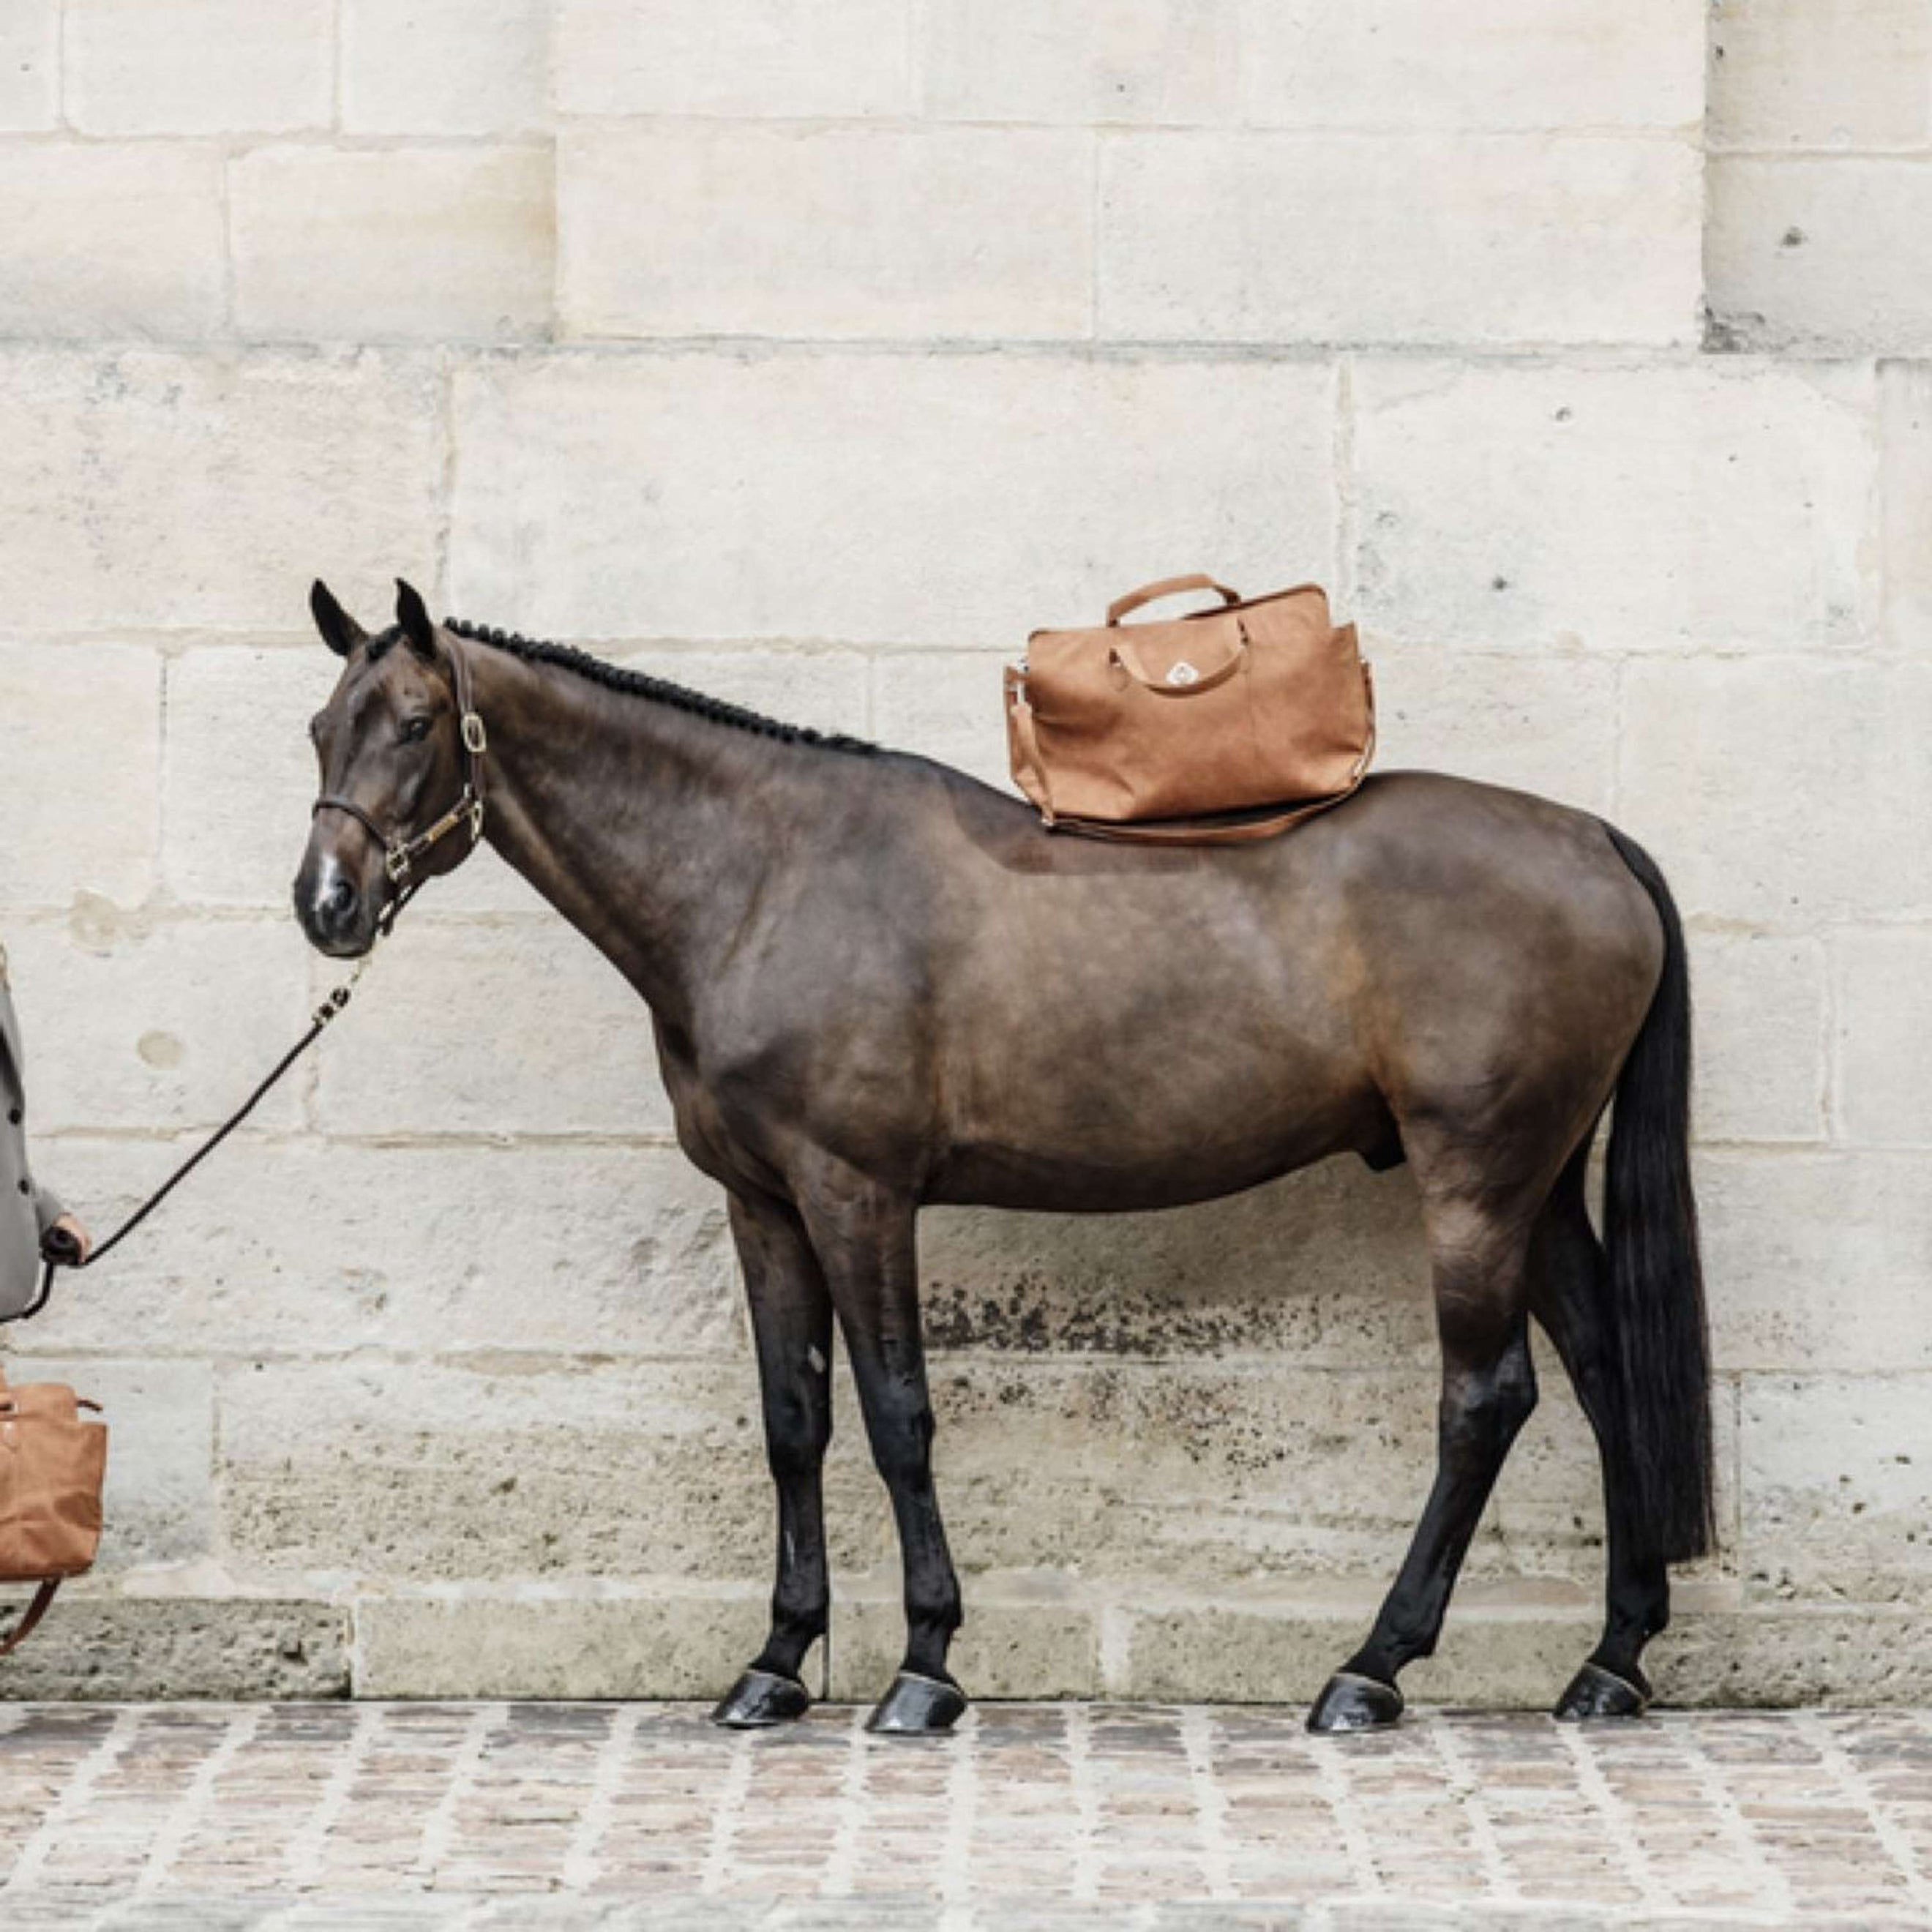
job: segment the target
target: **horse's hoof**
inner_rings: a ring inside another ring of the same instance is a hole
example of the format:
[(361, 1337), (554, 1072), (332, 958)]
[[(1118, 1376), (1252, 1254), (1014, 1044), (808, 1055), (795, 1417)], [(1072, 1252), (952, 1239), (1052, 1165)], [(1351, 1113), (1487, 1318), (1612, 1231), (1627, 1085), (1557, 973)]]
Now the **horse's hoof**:
[(1306, 1728), (1317, 1734), (1334, 1734), (1389, 1728), (1397, 1723), (1404, 1709), (1404, 1699), (1396, 1685), (1344, 1670), (1333, 1676), (1309, 1712)]
[(953, 1683), (902, 1670), (886, 1694), (868, 1718), (866, 1729), (874, 1733), (894, 1736), (937, 1736), (949, 1732), (966, 1709), (968, 1701), (963, 1692)]
[(1585, 1663), (1554, 1707), (1553, 1714), (1558, 1720), (1571, 1721), (1606, 1718), (1631, 1718), (1642, 1716), (1650, 1704), (1649, 1688), (1640, 1675), (1634, 1682), (1592, 1662)]
[(771, 1727), (801, 1718), (811, 1707), (812, 1700), (802, 1684), (796, 1679), (757, 1668), (748, 1670), (712, 1713), (712, 1722), (723, 1727), (747, 1730)]

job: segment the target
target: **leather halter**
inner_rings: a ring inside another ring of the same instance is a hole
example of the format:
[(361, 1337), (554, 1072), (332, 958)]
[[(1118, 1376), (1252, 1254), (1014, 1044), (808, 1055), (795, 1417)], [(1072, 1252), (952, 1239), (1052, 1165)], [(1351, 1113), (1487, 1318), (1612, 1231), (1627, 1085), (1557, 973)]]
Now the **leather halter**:
[(452, 664), (464, 768), (464, 787), (456, 802), (426, 830), (412, 838), (386, 831), (370, 813), (347, 799), (327, 794), (317, 797), (312, 808), (312, 818), (326, 809), (342, 812), (358, 821), (384, 850), (384, 870), (398, 896), (411, 890), (414, 864), (457, 826), (468, 823), (472, 850), (482, 838), (485, 805), (483, 760), (488, 749), (487, 731), (473, 704), (467, 661), (463, 652), (452, 648), (448, 655)]

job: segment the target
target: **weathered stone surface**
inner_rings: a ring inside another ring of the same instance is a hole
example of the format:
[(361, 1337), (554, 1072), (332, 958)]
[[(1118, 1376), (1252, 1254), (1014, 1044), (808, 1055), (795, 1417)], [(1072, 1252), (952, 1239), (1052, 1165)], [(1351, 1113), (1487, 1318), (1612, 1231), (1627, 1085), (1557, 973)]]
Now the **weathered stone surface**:
[(1695, 1131), (1703, 1141), (1816, 1142), (1826, 1138), (1825, 1100), (1827, 1081), (1826, 972), (1823, 949), (1815, 938), (1699, 931), (1690, 936), (1690, 965), (1700, 1052), (1694, 1088)]
[(1846, 1137), (1857, 1144), (1932, 1146), (1932, 1084), (1924, 1079), (1921, 1049), (1932, 1028), (1932, 931), (1874, 928), (1839, 934), (1834, 940), (1834, 1006), (1840, 1075), (1835, 1099)]
[(347, 582), (388, 582), (398, 560), (434, 554), (433, 491), (442, 474), (442, 447), (434, 376), (425, 364), (374, 353), (200, 356), (149, 351), (82, 355), (18, 348), (0, 352), (0, 414), (10, 426), (0, 449), (0, 608), (11, 632), (256, 626), (284, 633), (303, 622), (307, 585), (316, 572)]
[(65, 143), (13, 145), (0, 149), (0, 227), (8, 236), (9, 271), (0, 281), (0, 334), (14, 338), (176, 339), (209, 335), (224, 325), (226, 308), (219, 154), (211, 148)]
[(1917, 832), (1932, 808), (1932, 770), (1910, 750), (1932, 726), (1932, 673), (1864, 658), (1835, 665), (1790, 656), (1755, 660), (1645, 661), (1626, 668), (1622, 820), (1662, 864), (1683, 911), (1787, 928), (1831, 918), (1922, 916), (1932, 908), (1932, 850)]
[[(355, 1020), (333, 1030), (316, 1078), (315, 1119), (326, 1131), (367, 1135), (439, 1133), (629, 1135), (669, 1132), (670, 1121), (647, 1007), (608, 962), (562, 920), (472, 926), (442, 923), (419, 911), (385, 948), (382, 962), (357, 994)], [(317, 958), (314, 970), (317, 992), (342, 976), (338, 964)]]
[(1023, 648), (1017, 644), (1005, 653), (922, 652), (886, 654), (875, 660), (872, 674), (873, 729), (880, 742), (946, 763), (1010, 794), (1017, 790), (1012, 782), (1004, 712), (1003, 665), (1018, 660)]
[(1426, 643), (1398, 643), (1370, 635), (1363, 643), (1376, 679), (1377, 723), (1376, 769), (1432, 769), (1556, 798), (1586, 809), (1607, 812), (1613, 800), (1616, 757), (1616, 679), (1613, 668), (1575, 655), (1543, 658), (1436, 648)]
[(548, 0), (418, 0), (402, 8), (382, 0), (345, 0), (340, 16), (341, 113), (345, 130), (401, 135), (506, 135), (538, 130), (548, 125), (550, 8)]
[(456, 604), (547, 634), (964, 644), (982, 648), (1042, 622), (1100, 611), (1155, 559), (1214, 556), (1222, 575), (1254, 584), (1330, 573), (1334, 508), (1328, 478), (1333, 385), (1324, 368), (1243, 362), (1109, 362), (1048, 355), (925, 358), (838, 353), (749, 357), (657, 353), (470, 364), (457, 374), (457, 433), (466, 454), (456, 480), (451, 575)]
[(331, 118), (334, 10), (331, 0), (282, 0), (267, 8), (247, 0), (65, 0), (63, 40), (65, 108), (74, 126), (94, 134), (277, 131), (324, 126)]
[(1708, 1289), (1718, 1363), (1726, 1368), (1891, 1370), (1932, 1368), (1932, 1327), (1924, 1318), (1924, 1285), (1932, 1245), (1932, 1161), (1925, 1156), (1792, 1151), (1714, 1151), (1700, 1160), (1697, 1172)]
[(1710, 309), (1730, 340), (1750, 349), (1925, 355), (1932, 344), (1932, 178), (1917, 158), (1762, 158), (1715, 156), (1710, 163), (1706, 258)]
[[(104, 1506), (105, 1527), (97, 1563), (97, 1574), (108, 1577), (147, 1566), (184, 1562), (209, 1554), (213, 1528), (213, 1418), (212, 1372), (206, 1363), (179, 1360), (135, 1360), (10, 1354), (4, 1365), (10, 1382), (63, 1382), (101, 1406), (110, 1437)], [(10, 1351), (16, 1338), (42, 1340), (32, 1330), (4, 1330)]]
[(6, 758), (0, 762), (0, 824), (6, 827), (5, 865), (0, 870), (0, 902), (10, 908), (64, 907), (78, 891), (100, 895), (125, 904), (142, 898), (154, 878), (161, 667), (157, 655), (144, 647), (104, 644), (62, 647), (0, 644), (0, 716), (15, 722)]
[(1551, 646), (1617, 650), (1791, 650), (1855, 645), (1873, 620), (1876, 588), (1866, 561), (1876, 534), (1872, 376), (1864, 368), (1744, 364), (1571, 367), (1544, 363), (1509, 366), (1372, 359), (1354, 369), (1360, 618), (1372, 634), (1482, 650)]
[[(43, 1134), (82, 1126), (162, 1134), (212, 1126), (227, 1115), (301, 1033), (310, 1008), (302, 944), (291, 925), (186, 922), (117, 910), (106, 902), (83, 896), (65, 922), (14, 922), (6, 937), (18, 1005), (32, 1020), (34, 1122)], [(254, 1119), (264, 1126), (290, 1126), (300, 1115), (296, 1088), (287, 1083), (263, 1102)], [(128, 1149), (129, 1163), (165, 1172), (185, 1151), (156, 1141)], [(43, 1158), (50, 1180), (56, 1178), (52, 1149)]]
[[(745, 1316), (722, 1191), (673, 1149), (618, 1145), (389, 1146), (248, 1136), (232, 1140), (135, 1238), (96, 1272), (64, 1277), (55, 1305), (28, 1328), (7, 1331), (23, 1349), (184, 1351), (209, 1356), (260, 1352), (292, 1358), (380, 1347), (406, 1354), (508, 1349), (658, 1358), (738, 1354)], [(170, 1165), (170, 1148), (64, 1137), (44, 1149), (44, 1172), (98, 1226), (128, 1212)]]
[(57, 122), (58, 101), (58, 0), (15, 0), (0, 17), (0, 130), (11, 132), (37, 131), (52, 128)]
[(1103, 336), (1132, 340), (1460, 344), (1689, 342), (1696, 330), (1700, 211), (1698, 156), (1687, 143), (1548, 136), (1158, 134), (1117, 136), (1102, 149), (1098, 316)]
[(296, 146), (255, 149), (230, 170), (237, 326), (245, 334), (274, 340), (511, 340), (544, 333), (551, 316), (554, 216), (551, 154), (543, 147), (388, 148), (355, 152)]
[(626, 666), (784, 721), (826, 732), (864, 736), (870, 733), (867, 660), (850, 651), (689, 650), (661, 649), (614, 650), (610, 654)]
[(1706, 116), (1706, 138), (1714, 149), (1867, 149), (1922, 146), (1932, 131), (1932, 15), (1916, 0), (1716, 0), (1710, 21), (1709, 98)]
[(1064, 1217), (958, 1209), (932, 1210), (921, 1217), (920, 1244), (926, 1336), (938, 1347), (1030, 1355), (1154, 1357), (1232, 1354), (1277, 1359), (1285, 1370), (1310, 1364), (1382, 1369), (1396, 1360), (1430, 1368), (1438, 1357), (1413, 1187), (1405, 1173), (1375, 1177), (1352, 1161), (1335, 1161), (1228, 1201), (1152, 1215)]
[(813, 7), (803, 0), (754, 0), (722, 13), (702, 0), (560, 0), (556, 32), (556, 87), (559, 105), (567, 112), (588, 115), (679, 114), (838, 118), (904, 112), (911, 103), (905, 0), (854, 0), (833, 10)]
[(924, 88), (928, 112), (944, 118), (984, 122), (1225, 124), (1234, 116), (1244, 50), (1237, 0), (1132, 0), (1107, 6), (1042, 9), (1020, 0), (937, 0), (922, 15)]
[(1882, 568), (1885, 587), (1884, 634), (1887, 641), (1922, 656), (1932, 650), (1932, 366), (1888, 362), (1880, 370), (1884, 535)]
[(1705, 39), (1700, 9), (1684, 0), (1589, 0), (1554, 10), (1534, 0), (1490, 0), (1479, 14), (1457, 19), (1453, 32), (1426, 0), (1360, 0), (1356, 4), (1271, 4), (1271, 0), (1243, 0), (1241, 23), (1241, 117), (1250, 125), (1342, 128), (1440, 128), (1534, 130), (1582, 128), (1691, 127), (1702, 113)]
[(106, 1595), (76, 1585), (64, 1592), (56, 1614), (8, 1662), (4, 1698), (54, 1700), (334, 1698), (349, 1694), (350, 1680), (349, 1612), (321, 1602), (254, 1598), (222, 1600)]
[(1932, 1595), (1932, 1376), (1921, 1373), (1852, 1378), (1827, 1375), (1747, 1378), (1743, 1385), (1741, 1432), (1744, 1490), (1742, 1556), (1747, 1586), (1756, 1594), (1814, 1601), (1925, 1603)]
[[(1091, 158), (1087, 140), (1074, 134), (968, 130), (752, 129), (689, 122), (640, 130), (593, 130), (567, 137), (560, 154), (560, 191), (565, 208), (559, 278), (563, 328), (575, 337), (745, 335), (820, 338), (1065, 338), (1088, 333), (1093, 304)], [(721, 231), (738, 238), (730, 250), (718, 247)]]

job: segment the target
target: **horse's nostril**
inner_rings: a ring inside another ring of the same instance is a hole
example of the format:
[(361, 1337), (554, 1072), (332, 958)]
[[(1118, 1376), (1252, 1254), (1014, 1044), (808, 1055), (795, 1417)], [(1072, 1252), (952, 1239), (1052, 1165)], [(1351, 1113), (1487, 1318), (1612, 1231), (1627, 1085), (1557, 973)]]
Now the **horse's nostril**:
[(346, 916), (354, 908), (357, 896), (352, 883), (346, 878), (338, 877), (322, 896), (319, 909), (325, 916), (332, 920), (339, 920)]

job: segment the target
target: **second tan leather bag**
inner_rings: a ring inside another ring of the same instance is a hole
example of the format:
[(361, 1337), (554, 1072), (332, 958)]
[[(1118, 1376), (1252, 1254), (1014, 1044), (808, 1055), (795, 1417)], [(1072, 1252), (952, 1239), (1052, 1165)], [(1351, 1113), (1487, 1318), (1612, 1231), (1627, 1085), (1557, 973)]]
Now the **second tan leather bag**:
[[(1269, 836), (1350, 795), (1366, 771), (1374, 745), (1373, 688), (1352, 626), (1334, 627), (1324, 592), (1311, 584), (1250, 601), (1206, 576), (1185, 576), (1150, 584), (1115, 602), (1100, 628), (1035, 632), (1024, 666), (1009, 668), (1005, 687), (1014, 779), (1049, 824), (1093, 836), (1153, 842), (1210, 843)], [(1217, 592), (1223, 604), (1172, 620), (1124, 625), (1128, 614), (1160, 598), (1192, 590)], [(1272, 806), (1288, 808), (1259, 817), (1223, 818)]]
[(0, 1630), (0, 1657), (4, 1657), (29, 1635), (44, 1616), (61, 1582), (92, 1568), (100, 1541), (108, 1431), (104, 1424), (83, 1418), (82, 1410), (98, 1411), (63, 1384), (8, 1385), (0, 1373), (0, 1584), (33, 1583), (39, 1588), (11, 1630)]

